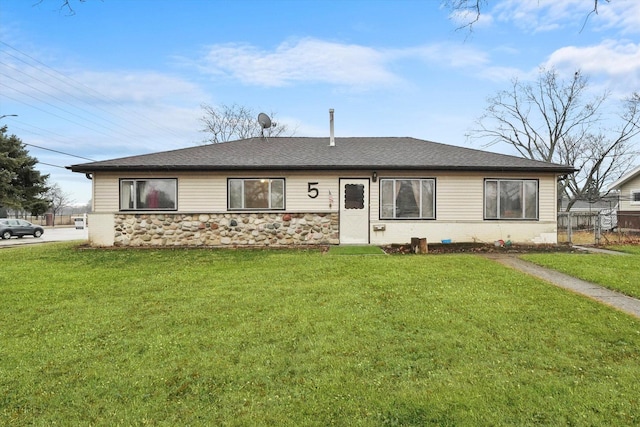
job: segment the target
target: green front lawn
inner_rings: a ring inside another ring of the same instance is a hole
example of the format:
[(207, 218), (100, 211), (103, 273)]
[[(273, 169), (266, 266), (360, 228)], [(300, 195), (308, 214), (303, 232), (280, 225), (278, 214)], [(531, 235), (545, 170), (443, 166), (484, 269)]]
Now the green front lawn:
[(585, 298), (564, 291), (480, 257), (469, 255), (412, 256), (335, 255), (318, 251), (200, 250), (76, 250), (70, 243), (0, 250), (0, 425), (371, 425), (637, 425), (640, 421), (640, 321)]
[(565, 253), (543, 254), (531, 254), (522, 256), (521, 258), (535, 263), (579, 278), (640, 299), (640, 249), (636, 246), (618, 246), (609, 248), (635, 255), (608, 255), (591, 253), (587, 254), (571, 254)]
[(616, 245), (608, 247), (608, 249), (618, 251), (636, 255), (640, 255), (640, 245), (625, 245), (621, 246)]

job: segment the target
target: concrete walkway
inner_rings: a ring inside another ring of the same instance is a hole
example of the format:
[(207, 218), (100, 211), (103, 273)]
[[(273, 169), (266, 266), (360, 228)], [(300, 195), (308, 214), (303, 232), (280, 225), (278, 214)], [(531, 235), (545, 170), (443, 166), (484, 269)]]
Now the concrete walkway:
[(572, 247), (578, 250), (595, 253), (611, 255), (616, 255), (629, 256), (630, 254), (618, 251), (614, 251), (606, 249), (596, 248), (597, 247), (581, 246), (573, 245)]
[(595, 284), (549, 269), (545, 268), (524, 260), (518, 258), (514, 255), (500, 254), (491, 253), (493, 254), (485, 254), (487, 258), (494, 260), (506, 266), (519, 270), (532, 276), (537, 277), (555, 285), (572, 291), (608, 305), (640, 319), (640, 300), (607, 289)]

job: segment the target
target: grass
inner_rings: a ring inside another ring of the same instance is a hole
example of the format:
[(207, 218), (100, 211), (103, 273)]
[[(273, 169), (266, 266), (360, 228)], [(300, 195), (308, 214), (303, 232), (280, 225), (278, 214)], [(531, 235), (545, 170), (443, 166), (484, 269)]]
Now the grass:
[(640, 255), (640, 245), (616, 245), (608, 247), (608, 249), (622, 252), (636, 255)]
[(355, 246), (344, 245), (340, 246), (331, 246), (329, 249), (329, 254), (334, 255), (383, 255), (384, 251), (380, 247), (372, 246)]
[(480, 257), (468, 255), (414, 256), (335, 256), (317, 251), (127, 250), (75, 250), (70, 243), (0, 250), (0, 425), (282, 425), (286, 426), (379, 425), (632, 425), (640, 423), (640, 322), (609, 308), (554, 287)]
[(554, 269), (562, 272), (625, 294), (636, 298), (640, 298), (640, 253), (640, 246), (614, 246), (609, 248), (632, 254), (631, 256), (592, 254), (570, 254), (566, 253), (544, 254), (531, 254), (522, 256), (522, 258), (542, 266)]

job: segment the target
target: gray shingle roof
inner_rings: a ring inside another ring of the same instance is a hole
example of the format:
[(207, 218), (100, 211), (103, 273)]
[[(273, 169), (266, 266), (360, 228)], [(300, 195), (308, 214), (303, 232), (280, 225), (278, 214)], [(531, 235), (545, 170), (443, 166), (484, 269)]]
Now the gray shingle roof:
[(301, 170), (305, 169), (326, 170), (355, 169), (374, 169), (409, 170), (414, 169), (484, 171), (531, 171), (569, 173), (574, 171), (573, 167), (530, 160), (518, 157), (432, 142), (408, 137), (357, 137), (335, 138), (335, 146), (330, 146), (328, 137), (292, 137), (262, 138), (258, 137), (216, 144), (198, 146), (176, 150), (68, 166), (73, 172), (124, 171), (180, 171), (195, 170), (208, 171), (231, 170)]

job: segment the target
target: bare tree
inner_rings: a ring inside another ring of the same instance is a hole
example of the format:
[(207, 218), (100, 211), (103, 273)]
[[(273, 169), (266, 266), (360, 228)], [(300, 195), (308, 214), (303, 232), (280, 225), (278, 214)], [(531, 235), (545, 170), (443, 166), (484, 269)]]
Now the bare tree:
[(487, 5), (487, 0), (443, 0), (442, 5), (448, 8), (456, 17), (460, 19), (460, 25), (457, 29), (468, 29), (470, 32), (473, 28), (473, 25), (479, 21), (482, 11)]
[(470, 132), (468, 136), (490, 139), (486, 146), (502, 143), (512, 146), (525, 158), (574, 166), (578, 170), (575, 174), (565, 177), (559, 184), (559, 196), (565, 195), (568, 199), (567, 211), (579, 199), (587, 197), (599, 197), (607, 183), (618, 178), (627, 171), (635, 154), (631, 141), (640, 135), (640, 93), (634, 93), (623, 100), (620, 113), (615, 116), (613, 127), (606, 127), (612, 121), (604, 119), (610, 93), (587, 97), (588, 81), (579, 71), (566, 81), (560, 80), (555, 70), (541, 69), (538, 79), (532, 84), (514, 80), (511, 89), (499, 92), (488, 100), (487, 110), (477, 121), (477, 128)]
[(68, 193), (62, 191), (61, 187), (56, 183), (49, 188), (49, 190), (47, 193), (47, 197), (50, 202), (50, 210), (53, 215), (53, 226), (55, 226), (55, 219), (58, 214), (65, 208), (70, 206), (74, 202)]
[[(263, 130), (260, 125), (257, 120), (258, 114), (250, 108), (236, 104), (230, 105), (211, 106), (203, 103), (201, 106), (205, 114), (200, 120), (204, 125), (202, 131), (208, 135), (204, 142), (211, 143), (216, 143), (225, 142), (234, 139), (242, 139), (261, 136)], [(290, 132), (288, 126), (284, 124), (272, 122), (272, 126), (264, 130), (265, 137), (273, 137), (285, 135), (291, 136), (294, 132)], [(271, 119), (276, 118), (272, 112)]]
[[(72, 7), (72, 0), (58, 0), (59, 2), (59, 10), (62, 11), (66, 10), (69, 16), (70, 15), (75, 15), (75, 10), (73, 5)], [(40, 4), (44, 3), (45, 0), (39, 0), (34, 4)], [(83, 3), (87, 1), (86, 0), (75, 0), (79, 3)]]
[[(473, 29), (473, 25), (478, 22), (484, 8), (488, 6), (489, 0), (442, 0), (442, 5), (449, 9), (454, 14), (461, 19), (461, 23), (458, 29), (467, 29), (471, 31)], [(591, 0), (593, 3), (593, 8), (589, 13), (585, 19), (585, 23), (592, 14), (598, 14), (598, 6), (605, 2), (608, 3), (612, 0)]]

